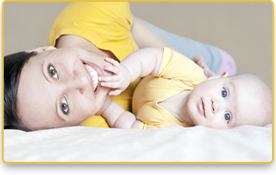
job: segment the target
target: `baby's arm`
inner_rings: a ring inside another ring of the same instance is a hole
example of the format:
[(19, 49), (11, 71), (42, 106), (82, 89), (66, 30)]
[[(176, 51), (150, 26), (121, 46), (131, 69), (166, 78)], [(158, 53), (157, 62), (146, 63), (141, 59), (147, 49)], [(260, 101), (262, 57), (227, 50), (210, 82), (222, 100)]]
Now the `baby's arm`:
[(101, 85), (106, 87), (113, 88), (117, 88), (109, 93), (111, 95), (117, 95), (127, 88), (129, 84), (135, 80), (139, 77), (143, 77), (147, 75), (151, 75), (153, 76), (157, 75), (158, 72), (162, 61), (163, 53), (163, 49), (161, 48), (145, 48), (134, 52), (127, 56), (120, 64), (112, 59), (107, 58), (106, 61), (112, 64), (112, 65), (104, 67), (103, 69), (105, 70), (113, 73), (113, 76), (109, 77), (99, 77), (100, 82), (101, 80)]
[(119, 105), (115, 102), (108, 96), (106, 102), (105, 101), (105, 106), (101, 114), (107, 121), (112, 128), (138, 128), (140, 123), (142, 123), (138, 120), (136, 120), (136, 116), (133, 114), (127, 111), (126, 111)]

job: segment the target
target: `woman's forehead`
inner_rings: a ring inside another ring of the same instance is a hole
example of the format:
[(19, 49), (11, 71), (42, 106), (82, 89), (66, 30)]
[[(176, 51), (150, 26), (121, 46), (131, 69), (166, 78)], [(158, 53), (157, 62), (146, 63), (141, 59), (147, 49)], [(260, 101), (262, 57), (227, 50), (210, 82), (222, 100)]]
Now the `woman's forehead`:
[(46, 120), (45, 116), (53, 115), (54, 104), (55, 104), (53, 100), (56, 99), (55, 91), (48, 81), (45, 78), (42, 71), (42, 65), (43, 61), (38, 61), (34, 59), (34, 60), (25, 65), (21, 73), (19, 81), (17, 97), (17, 104), (19, 113), (25, 124), (27, 121), (37, 122), (37, 126), (41, 122)]

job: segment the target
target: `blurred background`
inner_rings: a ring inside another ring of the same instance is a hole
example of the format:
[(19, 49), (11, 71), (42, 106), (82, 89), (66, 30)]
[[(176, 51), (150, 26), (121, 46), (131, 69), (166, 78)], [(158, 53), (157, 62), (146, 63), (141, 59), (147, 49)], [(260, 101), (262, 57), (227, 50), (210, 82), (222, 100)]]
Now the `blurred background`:
[[(252, 73), (263, 79), (272, 88), (272, 6), (271, 2), (130, 2), (130, 7), (133, 14), (134, 15), (151, 23), (169, 32), (221, 48), (227, 52), (235, 59), (237, 66), (237, 73)], [(15, 52), (47, 45), (48, 37), (52, 24), (59, 13), (68, 3), (66, 2), (7, 2), (3, 4), (4, 18), (4, 56)]]

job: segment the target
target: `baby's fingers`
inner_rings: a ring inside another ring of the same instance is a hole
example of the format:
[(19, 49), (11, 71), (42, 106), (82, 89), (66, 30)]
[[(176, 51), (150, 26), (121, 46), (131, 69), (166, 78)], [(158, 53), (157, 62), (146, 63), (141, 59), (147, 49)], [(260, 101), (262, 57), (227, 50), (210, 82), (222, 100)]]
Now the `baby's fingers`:
[(102, 82), (100, 83), (102, 87), (114, 88), (118, 88), (120, 84), (117, 82)]
[(109, 58), (105, 58), (105, 61), (111, 64), (112, 65), (106, 66), (104, 66), (103, 69), (117, 75), (120, 73), (120, 63), (117, 61), (113, 59)]
[(111, 90), (109, 93), (109, 95), (117, 96), (118, 95), (123, 91), (121, 90), (115, 89), (117, 90)]
[(117, 76), (113, 76), (107, 77), (108, 76), (104, 77), (100, 77), (99, 78), (98, 77), (99, 81), (104, 82), (119, 82), (120, 80), (121, 79)]
[(109, 58), (105, 58), (105, 61), (108, 62), (114, 66), (118, 66), (121, 64), (119, 62), (113, 59)]
[(213, 72), (206, 66), (204, 69), (204, 71), (208, 77), (214, 76), (217, 75)]
[(120, 72), (120, 68), (119, 67), (108, 65), (110, 66), (104, 66), (103, 69), (114, 74), (118, 75)]
[(195, 56), (192, 60), (202, 68), (206, 67), (205, 66), (205, 62), (203, 57), (199, 55), (197, 56)]

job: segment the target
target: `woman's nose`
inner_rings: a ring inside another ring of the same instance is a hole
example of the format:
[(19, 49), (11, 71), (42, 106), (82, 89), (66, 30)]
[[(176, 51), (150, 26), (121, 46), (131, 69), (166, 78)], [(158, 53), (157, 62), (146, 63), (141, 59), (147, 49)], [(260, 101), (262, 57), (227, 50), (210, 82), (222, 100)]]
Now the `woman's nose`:
[(89, 79), (88, 79), (87, 75), (82, 73), (77, 70), (74, 70), (73, 73), (73, 75), (71, 79), (68, 79), (68, 87), (66, 87), (72, 90), (76, 90), (80, 91), (81, 94), (84, 93), (84, 92), (86, 88), (89, 83)]

